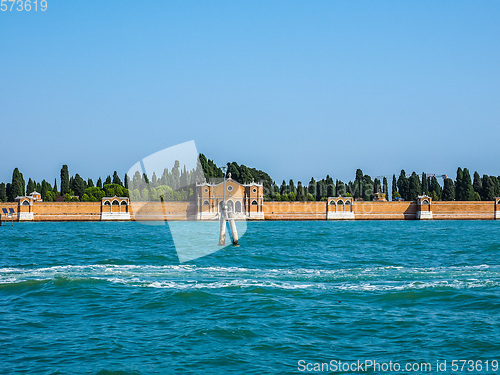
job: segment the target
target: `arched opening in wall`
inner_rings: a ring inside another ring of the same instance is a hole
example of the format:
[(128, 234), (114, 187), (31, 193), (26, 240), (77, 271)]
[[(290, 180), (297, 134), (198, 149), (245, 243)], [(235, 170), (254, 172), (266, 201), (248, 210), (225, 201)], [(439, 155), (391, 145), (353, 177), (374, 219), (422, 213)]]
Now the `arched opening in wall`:
[(228, 212), (234, 212), (234, 204), (232, 200), (228, 200), (227, 203), (227, 208)]
[(337, 203), (333, 200), (331, 200), (329, 204), (331, 205), (335, 205)]
[(344, 201), (340, 199), (341, 200), (337, 200), (336, 205), (336, 212), (339, 211), (345, 211)]
[(346, 202), (345, 200), (345, 207), (344, 205), (345, 210), (343, 211), (351, 211), (352, 205), (351, 201), (347, 200)]
[(123, 201), (119, 204), (122, 206), (124, 206), (124, 210), (123, 208), (122, 210), (120, 206), (120, 210), (124, 212), (128, 212), (128, 205), (126, 201)]
[[(109, 207), (109, 212), (111, 212), (111, 202), (109, 201), (105, 201), (104, 204), (104, 206), (109, 206), (107, 207)], [(106, 210), (108, 210), (108, 208), (106, 207)]]
[(253, 200), (251, 204), (252, 205), (257, 206), (258, 204), (256, 200)]
[(22, 204), (22, 205), (27, 206), (31, 205), (30, 204), (28, 200), (24, 200)]
[(210, 208), (210, 204), (208, 200), (204, 200), (202, 204), (202, 212), (209, 212)]
[(429, 205), (430, 204), (429, 200), (425, 199), (422, 201), (422, 205)]
[(241, 213), (242, 211), (242, 205), (240, 201), (236, 201), (235, 206), (235, 212), (237, 213)]
[(120, 204), (118, 200), (113, 200), (112, 205), (112, 210), (110, 211), (115, 212), (120, 212)]

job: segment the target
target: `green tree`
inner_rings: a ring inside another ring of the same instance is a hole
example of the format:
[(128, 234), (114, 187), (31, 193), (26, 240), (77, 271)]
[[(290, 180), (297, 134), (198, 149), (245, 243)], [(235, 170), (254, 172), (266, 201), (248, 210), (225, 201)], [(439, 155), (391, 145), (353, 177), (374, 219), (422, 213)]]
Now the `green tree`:
[(19, 170), (18, 168), (15, 168), (13, 172), (12, 179), (12, 192), (13, 198), (17, 197), (18, 196), (24, 196), (25, 194), (25, 183), (22, 174)]
[(7, 183), (6, 186), (7, 201), (9, 202), (13, 202), (15, 197), (13, 191), (12, 185), (11, 183)]
[(68, 166), (64, 164), (60, 172), (61, 184), (61, 195), (65, 195), (69, 193), (70, 189), (69, 178), (69, 173)]
[(397, 182), (396, 177), (393, 173), (392, 186), (392, 193), (391, 200), (394, 201), (396, 200), (397, 196), (396, 197), (397, 189)]
[(453, 180), (449, 178), (445, 178), (444, 181), (444, 185), (442, 195), (442, 200), (445, 201), (453, 201), (455, 198), (455, 189), (454, 185)]
[(482, 184), (482, 190), (481, 199), (484, 201), (493, 201), (495, 198), (495, 190), (493, 182), (489, 175), (483, 175)]
[(89, 197), (89, 201), (101, 201), (104, 196), (105, 196), (105, 192), (101, 189), (97, 187), (87, 187), (89, 188), (85, 189), (84, 194), (85, 194)]
[(112, 183), (112, 181), (111, 176), (108, 175), (105, 180), (104, 185), (108, 185)]
[(72, 198), (71, 197), (69, 193), (66, 193), (64, 196), (64, 201), (66, 202), (70, 202)]
[(364, 177), (363, 173), (361, 169), (357, 169), (356, 172), (354, 184), (354, 191), (352, 191), (354, 198), (357, 198), (362, 197), (363, 183)]
[(463, 197), (462, 195), (463, 200), (470, 201), (474, 200), (474, 191), (473, 187), (469, 170), (466, 168), (463, 169), (462, 186), (462, 191)]
[(86, 188), (85, 183), (85, 182), (82, 177), (78, 174), (76, 174), (73, 180), (73, 183), (71, 187), (72, 189), (78, 197), (82, 197)]
[(374, 183), (369, 175), (364, 175), (363, 178), (362, 188), (360, 192), (363, 193), (359, 196), (364, 199), (362, 200), (369, 201), (373, 200), (374, 184)]
[(103, 186), (101, 178), (99, 177), (97, 182), (96, 187), (100, 188), (101, 190)]
[(409, 191), (407, 199), (411, 201), (416, 200), (422, 190), (422, 189), (419, 176), (414, 172), (412, 172), (412, 174), (409, 179)]
[(307, 190), (307, 192), (313, 196), (314, 197), (316, 196), (317, 184), (314, 178), (312, 177), (309, 183)]
[(290, 178), (289, 185), (289, 196), (290, 200), (296, 200), (291, 198), (291, 193), (293, 193), (293, 195), (294, 199), (297, 193), (295, 185), (292, 178), (291, 180)]
[(27, 194), (29, 194), (35, 191), (36, 187), (36, 186), (33, 182), (31, 178), (29, 178), (26, 189)]
[(398, 191), (403, 199), (404, 200), (409, 200), (409, 183), (408, 179), (404, 170), (401, 170), (400, 175), (397, 181), (397, 185)]
[[(125, 173), (124, 178), (124, 186), (127, 190), (129, 187), (129, 178), (127, 174), (128, 173)], [(161, 183), (162, 185), (165, 183)]]
[(113, 176), (112, 182), (113, 184), (117, 184), (123, 186), (123, 184), (121, 180), (118, 175), (117, 171), (114, 171)]
[(4, 183), (0, 183), (0, 202), (7, 202), (7, 195), (6, 184)]
[(334, 184), (333, 179), (333, 178), (328, 175), (326, 177), (326, 197), (334, 197), (337, 193), (338, 195), (338, 190)]
[(57, 187), (57, 178), (56, 180), (55, 178), (54, 183), (52, 190), (53, 191), (56, 196), (58, 192)]
[(388, 183), (388, 181), (386, 177), (383, 177), (383, 192), (385, 195), (387, 200), (389, 200)]
[(436, 177), (434, 175), (431, 179), (430, 177), (430, 182), (429, 186), (430, 194), (429, 194), (435, 201), (441, 200), (442, 194), (442, 189)]
[(288, 189), (289, 189), (287, 184), (286, 183), (284, 179), (280, 187), (280, 195), (283, 196), (283, 195), (288, 193)]
[(55, 196), (56, 196), (54, 192), (52, 191), (47, 191), (44, 201), (49, 202), (54, 202), (55, 200)]
[(92, 179), (90, 178), (88, 178), (87, 183), (87, 188), (89, 187), (93, 187), (95, 186)]
[(41, 187), (41, 192), (40, 190), (42, 200), (45, 201), (50, 201), (47, 199), (47, 195), (52, 189), (52, 188), (49, 183), (45, 180), (42, 180)]
[(494, 187), (494, 195), (495, 197), (499, 197), (500, 195), (500, 181), (497, 177), (493, 176), (490, 176), (491, 179), (493, 183)]
[[(473, 183), (473, 188), (476, 193), (478, 193), (479, 197), (482, 193), (482, 180), (478, 172), (474, 172)], [(477, 199), (477, 194), (476, 197)]]
[(296, 200), (299, 201), (305, 201), (306, 195), (305, 197), (304, 190), (304, 189), (301, 181), (298, 181), (297, 188)]
[(455, 182), (455, 199), (458, 201), (465, 201), (464, 197), (463, 176), (463, 171), (461, 167), (458, 167), (457, 172), (457, 176)]
[(426, 173), (424, 171), (422, 174), (422, 195), (428, 195), (429, 193), (429, 184)]
[[(336, 195), (340, 197), (341, 196), (346, 197), (344, 196), (348, 196), (347, 190), (346, 186), (344, 182), (340, 180), (336, 180), (336, 185), (335, 187)], [(332, 197), (335, 195), (328, 195), (328, 197)]]

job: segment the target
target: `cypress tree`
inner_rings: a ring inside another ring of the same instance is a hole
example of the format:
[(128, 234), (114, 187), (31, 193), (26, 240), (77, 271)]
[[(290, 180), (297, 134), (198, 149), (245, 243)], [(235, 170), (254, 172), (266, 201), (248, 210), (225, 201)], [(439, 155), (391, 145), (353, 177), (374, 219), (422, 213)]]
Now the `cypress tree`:
[(369, 201), (373, 200), (374, 183), (369, 175), (364, 175), (363, 178), (362, 188), (361, 193), (362, 191), (361, 198), (365, 201)]
[(414, 172), (412, 172), (412, 174), (409, 179), (408, 181), (409, 187), (407, 200), (411, 201), (416, 200), (418, 196), (419, 196), (422, 189), (419, 176)]
[(383, 177), (383, 192), (385, 195), (387, 200), (389, 200), (388, 183), (388, 181), (386, 177)]
[(111, 175), (110, 177), (109, 174), (106, 178), (104, 185), (107, 185), (112, 183)]
[(85, 190), (85, 183), (82, 177), (78, 174), (76, 174), (74, 178), (73, 187), (73, 188), (75, 195), (79, 196), (79, 198), (82, 198)]
[(326, 195), (326, 183), (325, 179), (322, 179), (317, 183), (316, 188), (316, 201), (321, 201)]
[(382, 189), (380, 180), (377, 178), (375, 178), (373, 185), (373, 192), (376, 193), (382, 192)]
[(7, 201), (9, 202), (13, 202), (15, 197), (14, 197), (12, 185), (11, 183), (7, 183), (6, 186)]
[(31, 178), (29, 178), (28, 183), (26, 189), (27, 193), (29, 194), (33, 192), (34, 192), (36, 187)]
[(54, 182), (53, 189), (54, 195), (57, 195), (58, 192), (57, 187), (57, 179), (55, 179)]
[(453, 180), (449, 178), (445, 178), (444, 181), (444, 185), (442, 195), (442, 200), (445, 201), (453, 201), (455, 198), (455, 189), (454, 185)]
[(463, 171), (462, 184), (462, 188), (463, 200), (467, 201), (471, 201), (474, 200), (474, 190), (472, 185), (471, 178), (468, 168), (464, 168)]
[(391, 200), (394, 201), (396, 200), (397, 184), (397, 182), (395, 174), (393, 174), (392, 185), (392, 189)]
[(94, 184), (92, 179), (90, 178), (88, 178), (87, 185), (88, 188), (93, 187), (94, 187)]
[(333, 178), (328, 175), (326, 177), (326, 197), (333, 197), (337, 194), (339, 194), (338, 191), (334, 185)]
[(123, 186), (122, 182), (117, 173), (117, 171), (114, 171), (113, 176), (113, 181), (112, 179), (113, 183), (112, 181), (113, 184), (117, 184), (121, 186)]
[(482, 184), (482, 192), (481, 199), (484, 201), (490, 201), (494, 200), (495, 196), (495, 191), (492, 179), (487, 175), (483, 175)]
[(0, 183), (0, 202), (6, 202), (7, 200), (7, 195), (6, 184), (4, 183)]
[(462, 170), (459, 166), (457, 170), (457, 175), (455, 183), (455, 199), (458, 201), (464, 201), (465, 199), (464, 195), (463, 176), (463, 172)]
[(283, 197), (283, 195), (288, 193), (288, 187), (285, 181), (286, 180), (283, 180), (281, 185), (280, 188), (280, 192), (279, 190), (280, 195), (282, 195)]
[(317, 184), (314, 178), (312, 177), (307, 188), (308, 193), (314, 195), (312, 196), (316, 197), (317, 191)]
[(363, 173), (361, 169), (357, 169), (356, 171), (355, 180), (354, 186), (353, 197), (356, 198), (362, 197), (363, 193), (362, 191), (363, 189), (363, 183), (364, 177)]
[[(127, 190), (128, 189), (129, 183), (129, 178), (127, 174), (128, 173), (125, 173), (124, 178), (124, 186)], [(165, 184), (163, 180), (163, 176), (162, 175), (161, 184), (162, 185), (164, 185)], [(165, 168), (164, 172), (165, 174), (165, 170), (166, 170)]]
[[(346, 186), (344, 182), (340, 180), (336, 180), (336, 184), (335, 188), (336, 192), (336, 196), (347, 196), (347, 191)], [(332, 197), (334, 195), (329, 195), (329, 197)]]
[(298, 181), (297, 187), (296, 200), (299, 201), (305, 201), (305, 198), (304, 189), (301, 181)]
[(397, 181), (397, 184), (398, 190), (403, 200), (409, 200), (409, 183), (408, 179), (404, 170), (401, 170), (400, 175)]
[(294, 184), (293, 179), (290, 179), (289, 184), (289, 191), (290, 195), (292, 192), (295, 197), (297, 194), (296, 188)]
[(25, 194), (25, 186), (23, 177), (21, 173), (18, 168), (15, 168), (13, 172), (12, 179), (12, 194), (14, 199), (18, 196), (24, 196)]
[(436, 177), (434, 175), (430, 180), (429, 188), (431, 197), (434, 199), (439, 200), (441, 200), (442, 196), (442, 189)]
[(99, 176), (96, 186), (100, 189), (104, 188), (103, 187), (102, 181), (100, 177)]
[(427, 174), (423, 172), (422, 175), (422, 195), (428, 195), (429, 193), (429, 187), (428, 180), (426, 175)]
[[(473, 182), (473, 186), (474, 192), (481, 196), (482, 192), (482, 180), (478, 172), (476, 172), (478, 171), (474, 172)], [(477, 198), (477, 195), (476, 196)]]
[(67, 165), (63, 165), (63, 166), (60, 173), (61, 183), (61, 196), (65, 196), (64, 195), (69, 193), (70, 191), (69, 172), (68, 167)]
[(51, 186), (50, 185), (46, 180), (42, 180), (41, 186), (41, 190), (40, 192), (42, 200), (47, 200), (47, 193), (51, 190)]
[(491, 179), (493, 183), (494, 187), (494, 195), (495, 197), (499, 197), (500, 195), (500, 182), (497, 177), (494, 176), (490, 176)]

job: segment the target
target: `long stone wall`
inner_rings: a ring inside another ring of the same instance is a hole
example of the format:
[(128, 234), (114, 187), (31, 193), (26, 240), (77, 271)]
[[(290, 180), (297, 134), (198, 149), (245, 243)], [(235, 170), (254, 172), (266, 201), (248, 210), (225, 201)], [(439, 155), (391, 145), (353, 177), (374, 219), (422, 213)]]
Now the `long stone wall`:
[[(101, 202), (35, 202), (30, 208), (22, 207), (17, 203), (0, 203), (0, 208), (12, 208), (15, 212), (13, 220), (18, 220), (18, 213), (29, 209), (32, 214), (32, 221), (99, 221), (103, 219), (101, 214), (103, 210), (109, 210), (109, 206), (103, 208)], [(437, 220), (489, 220), (500, 219), (500, 201), (476, 202), (446, 202), (436, 201), (431, 203), (432, 219)], [(324, 201), (320, 202), (265, 202), (263, 208), (265, 220), (326, 220), (330, 211), (335, 210), (335, 206)], [(197, 212), (196, 204), (192, 202), (171, 202), (167, 203), (155, 202), (132, 202), (128, 209), (130, 220), (195, 220)], [(354, 202), (352, 210), (355, 220), (412, 220), (418, 218), (418, 213), (421, 209), (417, 202)], [(5, 215), (1, 215), (4, 221), (8, 219)]]

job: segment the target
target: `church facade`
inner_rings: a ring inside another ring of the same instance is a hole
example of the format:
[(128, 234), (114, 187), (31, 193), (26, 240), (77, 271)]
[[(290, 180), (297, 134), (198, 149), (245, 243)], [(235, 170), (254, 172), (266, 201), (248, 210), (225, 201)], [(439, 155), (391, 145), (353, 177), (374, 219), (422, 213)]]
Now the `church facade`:
[(263, 201), (263, 185), (253, 182), (249, 184), (241, 184), (233, 180), (229, 174), (224, 185), (223, 181), (217, 184), (203, 183), (196, 185), (197, 193), (197, 220), (219, 220), (221, 209), (221, 205), (225, 197), (228, 212), (232, 212), (236, 219), (264, 220)]

